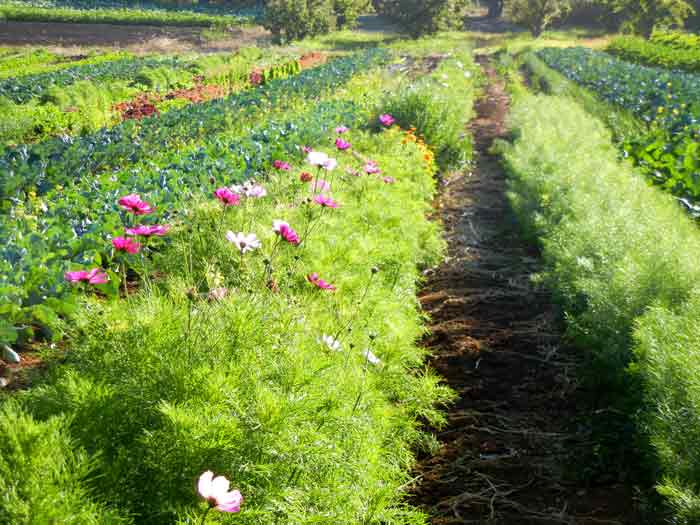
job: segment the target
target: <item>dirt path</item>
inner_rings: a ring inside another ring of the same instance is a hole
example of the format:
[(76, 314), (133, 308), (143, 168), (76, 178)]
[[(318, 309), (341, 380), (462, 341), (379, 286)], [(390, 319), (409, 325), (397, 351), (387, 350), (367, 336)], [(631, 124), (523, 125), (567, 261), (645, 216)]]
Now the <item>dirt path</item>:
[(0, 45), (74, 47), (112, 47), (130, 50), (136, 52), (183, 52), (190, 51), (207, 52), (235, 50), (243, 46), (269, 44), (269, 32), (258, 26), (232, 28), (224, 38), (210, 41), (202, 37), (203, 28), (174, 27), (135, 25), (63, 23), (48, 22), (0, 22)]
[(490, 81), (486, 92), (477, 105), (477, 116), (470, 126), (476, 141), (476, 161), (471, 173), (454, 174), (445, 180), (439, 207), (449, 241), (448, 259), (431, 277), (421, 296), (422, 307), (431, 315), (431, 334), (424, 343), (436, 354), (432, 364), (460, 396), (449, 412), (449, 426), (437, 435), (443, 446), (437, 455), (423, 460), (416, 471), (422, 477), (413, 500), (432, 514), (434, 524), (639, 524), (629, 489), (617, 484), (589, 488), (576, 480), (576, 455), (585, 445), (585, 437), (575, 432), (581, 392), (576, 378), (577, 352), (561, 345), (557, 316), (546, 291), (536, 289), (529, 278), (541, 268), (538, 252), (521, 240), (505, 196), (505, 176), (498, 159), (488, 153), (494, 139), (507, 135), (504, 119), (509, 103), (502, 84), (486, 61), (480, 60)]

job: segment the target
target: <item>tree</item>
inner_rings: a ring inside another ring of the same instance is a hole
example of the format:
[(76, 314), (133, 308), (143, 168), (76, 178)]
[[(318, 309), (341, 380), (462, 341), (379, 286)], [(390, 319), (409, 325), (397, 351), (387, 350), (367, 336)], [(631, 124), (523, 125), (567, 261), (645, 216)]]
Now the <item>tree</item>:
[(695, 12), (688, 0), (606, 0), (613, 12), (620, 16), (623, 22), (621, 28), (626, 31), (649, 37), (655, 27), (672, 28), (683, 28), (686, 19)]
[(538, 37), (549, 26), (554, 22), (562, 18), (570, 11), (571, 7), (570, 0), (506, 0), (504, 11), (507, 17), (514, 22), (526, 26), (533, 36)]
[(282, 43), (327, 33), (336, 28), (336, 22), (333, 10), (333, 0), (268, 0), (265, 10), (265, 16), (263, 22), (263, 26), (272, 32), (273, 38), (276, 43)]
[(504, 0), (487, 0), (488, 12), (488, 18), (497, 18), (501, 16), (503, 12), (504, 8)]
[(377, 12), (387, 16), (395, 21), (414, 37), (435, 33), (442, 30), (462, 28), (466, 9), (471, 4), (470, 0), (374, 0), (374, 5)]

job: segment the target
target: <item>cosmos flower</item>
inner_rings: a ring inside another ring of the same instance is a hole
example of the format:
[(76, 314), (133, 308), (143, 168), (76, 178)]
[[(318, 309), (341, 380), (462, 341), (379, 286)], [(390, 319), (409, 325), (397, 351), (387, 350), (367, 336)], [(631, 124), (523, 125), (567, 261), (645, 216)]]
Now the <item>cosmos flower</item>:
[(136, 215), (144, 215), (152, 213), (155, 208), (146, 202), (142, 200), (138, 194), (129, 194), (119, 199), (117, 203), (128, 211)]
[(128, 228), (125, 230), (126, 234), (133, 236), (141, 236), (145, 237), (156, 236), (163, 236), (167, 234), (170, 229), (170, 225), (139, 225), (132, 228)]
[(275, 160), (273, 163), (273, 167), (278, 170), (284, 171), (288, 171), (291, 169), (291, 165), (287, 162), (286, 162), (279, 160)]
[(379, 120), (382, 125), (388, 127), (392, 125), (396, 122), (395, 118), (392, 115), (388, 114), (383, 114), (379, 116)]
[(314, 196), (314, 202), (315, 202), (323, 207), (334, 208), (338, 208), (338, 203), (331, 198), (321, 194)]
[(321, 289), (332, 291), (336, 290), (335, 286), (325, 281), (319, 277), (318, 273), (314, 272), (307, 275), (307, 280), (312, 284)]
[(132, 254), (136, 254), (140, 251), (141, 245), (137, 242), (131, 239), (123, 237), (116, 237), (112, 239), (112, 245), (117, 251), (121, 251), (126, 252)]
[(198, 481), (198, 491), (201, 497), (206, 500), (211, 507), (223, 512), (235, 513), (240, 511), (240, 507), (243, 501), (241, 493), (237, 490), (229, 491), (230, 481), (223, 476), (214, 477), (213, 471), (206, 471), (200, 477)]
[(336, 147), (337, 149), (342, 151), (351, 148), (351, 144), (348, 142), (340, 138), (337, 138), (335, 142)]
[(335, 128), (335, 132), (338, 134), (342, 134), (347, 132), (348, 130), (349, 132), (349, 128), (343, 125), (340, 126)]
[(338, 352), (342, 351), (342, 346), (340, 341), (329, 335), (324, 334), (321, 338), (321, 342), (327, 346), (331, 351)]
[(94, 285), (103, 284), (109, 281), (107, 274), (100, 269), (102, 268), (94, 268), (88, 271), (83, 270), (68, 272), (64, 274), (65, 279), (70, 282), (79, 282), (83, 281)]
[(255, 233), (246, 234), (241, 232), (237, 233), (233, 233), (231, 230), (226, 233), (226, 238), (240, 250), (241, 254), (251, 251), (260, 247), (261, 245)]
[(300, 241), (298, 234), (291, 228), (289, 224), (283, 221), (279, 220), (273, 220), (273, 231), (279, 235), (283, 239), (293, 245), (298, 245)]
[(232, 191), (228, 188), (222, 187), (215, 190), (214, 194), (216, 198), (220, 201), (226, 206), (239, 205), (240, 203), (240, 195)]

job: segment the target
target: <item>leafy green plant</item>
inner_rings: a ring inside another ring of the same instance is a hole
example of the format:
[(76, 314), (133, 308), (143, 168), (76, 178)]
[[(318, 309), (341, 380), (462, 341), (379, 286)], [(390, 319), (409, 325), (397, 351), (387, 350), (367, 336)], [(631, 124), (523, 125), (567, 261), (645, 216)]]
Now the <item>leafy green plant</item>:
[(673, 69), (680, 69), (693, 72), (700, 72), (700, 47), (691, 48), (677, 47), (646, 40), (640, 37), (622, 36), (611, 41), (606, 50), (610, 53), (626, 60), (647, 65), (656, 66)]

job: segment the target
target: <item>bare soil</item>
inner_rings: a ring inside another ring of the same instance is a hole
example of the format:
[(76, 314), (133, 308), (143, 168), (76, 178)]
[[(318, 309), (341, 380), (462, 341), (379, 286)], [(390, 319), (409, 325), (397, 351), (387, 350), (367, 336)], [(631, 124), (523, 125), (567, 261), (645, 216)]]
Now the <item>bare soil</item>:
[(135, 25), (22, 22), (0, 22), (0, 45), (79, 47), (110, 47), (126, 49), (136, 52), (167, 52), (171, 53), (192, 51), (205, 52), (232, 50), (251, 45), (265, 45), (269, 43), (270, 34), (261, 27), (240, 27), (229, 30), (225, 37), (212, 41), (202, 37), (203, 28), (172, 27)]
[(427, 509), (435, 525), (460, 524), (641, 524), (632, 488), (616, 482), (588, 486), (577, 473), (589, 438), (578, 423), (585, 406), (583, 389), (577, 378), (580, 353), (562, 343), (558, 314), (547, 291), (534, 286), (531, 276), (542, 268), (537, 249), (523, 241), (507, 204), (505, 175), (498, 158), (489, 152), (494, 139), (508, 137), (504, 119), (510, 104), (502, 83), (484, 57), (478, 57), (490, 83), (477, 105), (477, 115), (470, 126), (475, 139), (475, 161), (472, 172), (454, 173), (446, 178), (436, 208), (445, 226), (449, 246), (446, 261), (432, 273), (419, 299), (431, 319), (430, 334), (423, 343), (433, 352), (432, 364), (460, 396), (448, 412), (448, 427), (437, 433), (442, 446), (434, 456), (421, 459), (416, 474), (420, 479), (411, 501)]

